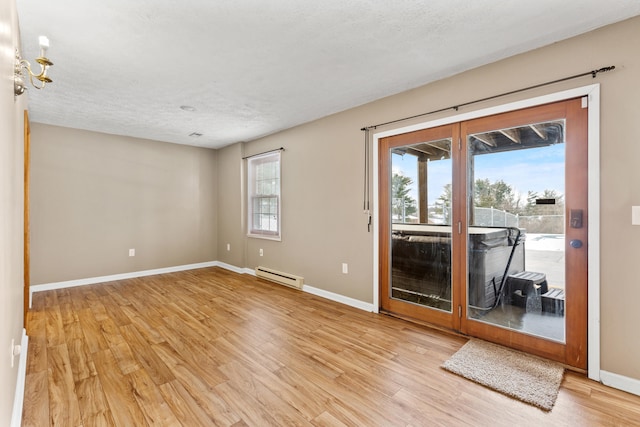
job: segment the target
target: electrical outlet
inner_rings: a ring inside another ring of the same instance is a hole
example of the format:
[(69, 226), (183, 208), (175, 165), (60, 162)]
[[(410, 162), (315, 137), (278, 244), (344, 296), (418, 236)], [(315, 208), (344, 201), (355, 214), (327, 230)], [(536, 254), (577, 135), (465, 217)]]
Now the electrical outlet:
[(259, 256), (263, 257), (262, 256), (264, 255), (263, 249), (261, 247), (259, 250)]
[(346, 263), (342, 263), (342, 273), (344, 274), (348, 274), (348, 264)]
[(131, 257), (135, 256), (135, 249), (129, 249), (129, 257)]
[(632, 220), (631, 224), (634, 225), (640, 225), (640, 206), (632, 206)]
[(231, 246), (230, 243), (227, 243), (226, 250), (229, 251), (231, 250)]
[(21, 351), (22, 351), (21, 346), (20, 344), (15, 345), (15, 339), (12, 339), (11, 344), (11, 367), (13, 368), (15, 364), (15, 357), (20, 355)]

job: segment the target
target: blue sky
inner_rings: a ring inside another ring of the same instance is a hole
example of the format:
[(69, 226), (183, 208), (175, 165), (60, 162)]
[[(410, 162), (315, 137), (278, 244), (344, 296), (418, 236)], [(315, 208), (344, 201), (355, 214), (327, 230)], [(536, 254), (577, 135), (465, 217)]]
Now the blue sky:
[[(542, 193), (545, 189), (556, 190), (559, 194), (564, 194), (564, 168), (565, 144), (557, 144), (551, 146), (480, 155), (475, 157), (475, 178), (487, 178), (492, 182), (502, 179), (524, 197), (529, 190)], [(451, 160), (429, 161), (429, 174), (428, 191), (429, 205), (433, 205), (436, 199), (441, 195), (444, 185), (451, 182)], [(417, 165), (416, 157), (411, 155), (401, 156), (393, 153), (392, 158), (392, 172), (400, 173), (411, 178), (415, 184), (411, 196), (417, 199)]]

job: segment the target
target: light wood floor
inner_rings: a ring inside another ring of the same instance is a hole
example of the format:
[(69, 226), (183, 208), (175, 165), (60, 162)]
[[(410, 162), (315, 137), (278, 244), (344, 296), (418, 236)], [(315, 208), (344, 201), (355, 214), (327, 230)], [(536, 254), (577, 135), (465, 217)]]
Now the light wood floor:
[(615, 426), (640, 424), (640, 397), (610, 389), (575, 373), (566, 372), (556, 405), (549, 414), (442, 370), (439, 366), (465, 343), (465, 339), (381, 315), (368, 313), (245, 275), (240, 275), (216, 268), (210, 268), (34, 294), (28, 325), (29, 343), (23, 426), (158, 426), (162, 425), (207, 426), (459, 426)]

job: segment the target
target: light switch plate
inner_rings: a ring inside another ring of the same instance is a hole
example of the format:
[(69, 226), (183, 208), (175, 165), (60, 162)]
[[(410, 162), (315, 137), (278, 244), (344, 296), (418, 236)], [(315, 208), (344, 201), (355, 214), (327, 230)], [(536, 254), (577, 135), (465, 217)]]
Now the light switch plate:
[(640, 206), (632, 206), (632, 225), (640, 225)]

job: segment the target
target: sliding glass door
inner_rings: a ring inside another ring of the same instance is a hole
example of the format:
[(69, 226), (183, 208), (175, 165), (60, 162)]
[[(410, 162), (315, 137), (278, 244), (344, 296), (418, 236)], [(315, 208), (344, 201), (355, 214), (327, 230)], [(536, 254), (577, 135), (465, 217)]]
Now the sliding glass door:
[(587, 149), (587, 110), (580, 99), (576, 99), (382, 139), (380, 147), (380, 204), (386, 207), (380, 218), (380, 248), (381, 308), (386, 311), (413, 318), (551, 358), (576, 367), (586, 368), (587, 272)]

